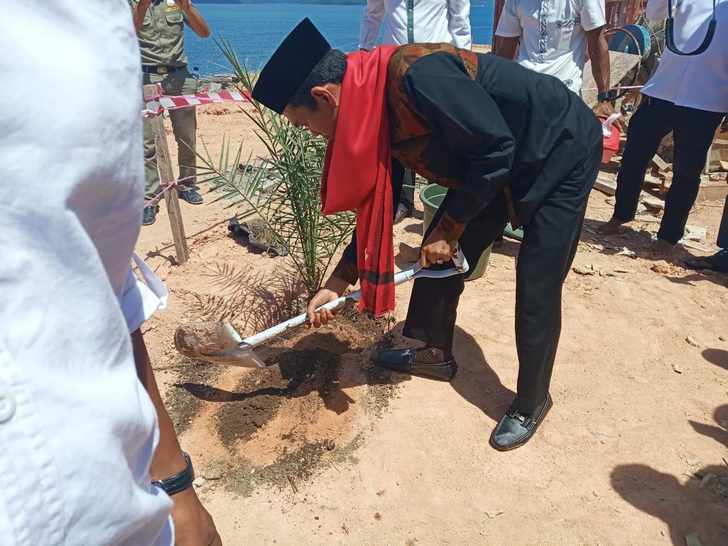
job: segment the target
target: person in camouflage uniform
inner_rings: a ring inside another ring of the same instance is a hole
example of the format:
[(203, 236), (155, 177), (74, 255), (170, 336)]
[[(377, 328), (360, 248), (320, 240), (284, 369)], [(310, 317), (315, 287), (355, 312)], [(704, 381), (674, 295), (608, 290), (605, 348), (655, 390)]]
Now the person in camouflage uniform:
[[(184, 46), (184, 24), (188, 25), (199, 37), (206, 38), (210, 33), (208, 25), (190, 0), (129, 0), (132, 7), (134, 24), (139, 40), (144, 84), (160, 83), (165, 94), (172, 95), (193, 94), (197, 92), (197, 81), (189, 71)], [(170, 117), (178, 149), (179, 178), (184, 180), (179, 190), (179, 197), (192, 204), (201, 204), (203, 200), (195, 185), (196, 143), (196, 118), (195, 107), (170, 111)], [(146, 183), (145, 198), (150, 199), (158, 193), (160, 186), (154, 139), (150, 121), (144, 121), (144, 148)], [(143, 225), (149, 225), (155, 222), (158, 205), (152, 205), (144, 208)]]

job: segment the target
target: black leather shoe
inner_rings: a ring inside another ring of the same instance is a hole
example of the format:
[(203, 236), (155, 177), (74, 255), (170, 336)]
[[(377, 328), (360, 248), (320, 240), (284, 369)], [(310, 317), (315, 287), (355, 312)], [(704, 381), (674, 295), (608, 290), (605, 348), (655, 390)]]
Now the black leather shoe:
[(506, 451), (518, 448), (528, 442), (534, 434), (553, 404), (550, 395), (547, 395), (546, 401), (532, 416), (526, 415), (512, 407), (507, 412), (501, 419), (491, 435), (490, 440), (491, 446), (497, 450), (502, 451)]
[(142, 225), (151, 225), (155, 223), (156, 219), (156, 215), (159, 210), (159, 206), (154, 205), (143, 208), (143, 218)]
[(194, 205), (198, 205), (203, 203), (203, 198), (196, 189), (186, 189), (178, 192), (179, 199), (182, 199), (188, 203)]
[(438, 349), (427, 348), (421, 349), (409, 349), (382, 350), (375, 356), (375, 365), (399, 372), (442, 381), (451, 381), (457, 372), (457, 364), (453, 358), (445, 359), (442, 352)]

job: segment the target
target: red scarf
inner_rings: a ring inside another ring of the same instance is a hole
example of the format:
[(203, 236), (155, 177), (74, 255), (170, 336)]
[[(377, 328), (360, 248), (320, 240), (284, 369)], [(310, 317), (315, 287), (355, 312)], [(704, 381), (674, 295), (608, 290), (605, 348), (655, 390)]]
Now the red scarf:
[(358, 306), (378, 316), (394, 309), (393, 202), (391, 182), (391, 157), (389, 123), (386, 105), (387, 64), (397, 48), (393, 46), (382, 46), (371, 52), (357, 52), (347, 55), (347, 67), (341, 90), (338, 117), (334, 138), (328, 145), (321, 188), (321, 197), (324, 215), (349, 210), (356, 210), (357, 263), (362, 295)]

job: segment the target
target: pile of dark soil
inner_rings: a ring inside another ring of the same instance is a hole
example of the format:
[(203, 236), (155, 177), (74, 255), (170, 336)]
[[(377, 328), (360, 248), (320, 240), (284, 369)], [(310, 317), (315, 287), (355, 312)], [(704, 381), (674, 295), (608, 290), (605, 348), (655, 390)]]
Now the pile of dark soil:
[[(187, 376), (181, 384), (188, 396), (215, 404), (213, 421), (217, 437), (228, 455), (227, 460), (207, 461), (208, 465), (225, 465), (228, 486), (243, 494), (248, 494), (259, 484), (272, 484), (289, 487), (311, 478), (319, 468), (336, 461), (345, 461), (361, 442), (360, 422), (363, 415), (381, 415), (396, 392), (396, 383), (404, 377), (371, 366), (371, 351), (387, 343), (386, 322), (359, 313), (350, 307), (341, 311), (335, 321), (318, 330), (299, 330), (257, 352), (271, 368), (241, 371), (239, 380), (230, 392), (216, 388), (209, 377), (206, 385), (197, 377), (193, 384)], [(192, 406), (176, 405), (185, 409), (175, 420), (188, 419)], [(208, 371), (214, 367), (198, 367)]]

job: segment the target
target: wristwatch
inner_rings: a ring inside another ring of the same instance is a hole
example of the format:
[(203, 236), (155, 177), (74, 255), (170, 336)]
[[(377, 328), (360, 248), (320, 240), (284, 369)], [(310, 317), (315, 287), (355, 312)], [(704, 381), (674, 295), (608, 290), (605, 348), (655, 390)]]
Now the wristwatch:
[(195, 478), (194, 471), (190, 456), (186, 452), (182, 452), (186, 462), (186, 467), (180, 472), (162, 480), (153, 480), (152, 484), (162, 489), (170, 496), (177, 494), (191, 487)]
[(612, 102), (616, 101), (617, 97), (617, 91), (611, 88), (610, 90), (598, 93), (597, 97), (598, 103), (607, 102)]

